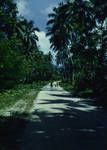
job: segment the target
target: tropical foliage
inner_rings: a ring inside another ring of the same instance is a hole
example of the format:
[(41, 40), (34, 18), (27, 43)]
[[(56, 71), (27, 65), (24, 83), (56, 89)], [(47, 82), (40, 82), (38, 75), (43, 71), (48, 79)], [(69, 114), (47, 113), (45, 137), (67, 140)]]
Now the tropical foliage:
[(52, 62), (52, 57), (50, 57), (50, 53), (45, 55), (44, 53), (40, 51), (37, 42), (39, 40), (37, 36), (35, 31), (39, 31), (38, 27), (34, 27), (33, 21), (29, 21), (23, 17), (19, 17), (18, 12), (17, 6), (14, 0), (1, 0), (0, 3), (0, 90), (3, 89), (10, 88), (14, 86), (19, 83), (27, 83), (39, 80), (49, 80), (52, 76), (53, 67)]
[(107, 4), (106, 0), (105, 1), (93, 0), (76, 0), (72, 1), (68, 0), (59, 4), (58, 7), (53, 8), (53, 12), (49, 15), (49, 19), (47, 23), (47, 34), (50, 38), (51, 46), (56, 53), (56, 57), (58, 62), (61, 66), (63, 74), (64, 80), (67, 81), (70, 79), (74, 88), (75, 91), (84, 91), (88, 89), (92, 90), (94, 95), (102, 96), (106, 96), (107, 84), (107, 43), (107, 12), (106, 14), (107, 8)]

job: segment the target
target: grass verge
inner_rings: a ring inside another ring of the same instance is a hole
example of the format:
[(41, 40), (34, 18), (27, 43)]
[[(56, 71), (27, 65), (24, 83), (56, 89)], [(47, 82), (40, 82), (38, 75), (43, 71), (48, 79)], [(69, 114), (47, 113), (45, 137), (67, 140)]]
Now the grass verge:
[(36, 83), (23, 85), (19, 85), (13, 89), (8, 90), (1, 93), (0, 94), (0, 113), (1, 111), (0, 115), (2, 115), (3, 112), (6, 112), (6, 110), (10, 111), (10, 110), (14, 112), (15, 111), (17, 112), (28, 113), (31, 108), (32, 108), (33, 104), (34, 101), (37, 95), (40, 90), (46, 83), (47, 82), (40, 82)]

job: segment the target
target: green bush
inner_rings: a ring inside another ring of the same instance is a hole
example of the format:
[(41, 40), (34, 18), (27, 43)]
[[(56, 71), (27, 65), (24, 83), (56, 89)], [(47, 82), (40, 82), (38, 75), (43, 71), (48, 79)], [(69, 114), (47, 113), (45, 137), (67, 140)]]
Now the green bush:
[(29, 67), (28, 62), (27, 62), (25, 57), (22, 55), (21, 54), (20, 49), (19, 51), (20, 46), (18, 45), (20, 45), (19, 41), (15, 38), (14, 37), (9, 40), (10, 39), (4, 39), (0, 40), (0, 89), (8, 88), (12, 87), (17, 83), (18, 83), (24, 79), (28, 73), (29, 71)]

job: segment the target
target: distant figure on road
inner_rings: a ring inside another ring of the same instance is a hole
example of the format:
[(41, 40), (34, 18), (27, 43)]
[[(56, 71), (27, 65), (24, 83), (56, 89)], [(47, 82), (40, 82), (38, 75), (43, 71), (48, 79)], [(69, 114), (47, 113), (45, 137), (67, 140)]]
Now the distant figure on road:
[(53, 83), (54, 87), (57, 87), (57, 82), (55, 82)]
[(51, 81), (50, 86), (52, 89), (53, 85), (53, 82)]
[(57, 88), (59, 86), (59, 82), (57, 82)]
[(54, 81), (53, 83), (51, 80), (50, 85), (51, 89), (53, 87), (58, 87), (59, 86), (59, 82)]
[(59, 82), (55, 82), (55, 87), (58, 87), (59, 86)]

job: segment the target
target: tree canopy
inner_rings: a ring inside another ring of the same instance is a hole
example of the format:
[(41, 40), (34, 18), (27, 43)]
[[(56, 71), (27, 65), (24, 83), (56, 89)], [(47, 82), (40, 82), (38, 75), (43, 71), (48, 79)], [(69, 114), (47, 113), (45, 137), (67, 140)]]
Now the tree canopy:
[[(50, 38), (50, 40), (51, 46), (56, 53), (57, 60), (63, 67), (63, 72), (64, 80), (66, 80), (70, 79), (75, 90), (76, 91), (80, 91), (88, 89), (92, 90), (94, 94), (99, 93), (98, 95), (105, 95), (106, 91), (107, 83), (107, 49), (106, 45), (107, 31), (107, 17), (106, 13), (107, 3), (106, 1), (90, 0), (89, 1), (85, 0), (75, 0), (73, 1), (69, 1), (61, 2), (58, 6), (53, 8), (53, 12), (49, 15), (49, 19), (47, 23), (47, 34)], [(69, 72), (68, 74), (66, 73)], [(69, 74), (69, 79), (68, 77)]]
[(41, 80), (48, 80), (52, 77), (53, 67), (51, 54), (45, 54), (41, 51), (39, 49), (39, 44), (38, 46), (37, 42), (39, 39), (35, 31), (39, 31), (38, 27), (35, 27), (33, 21), (29, 21), (25, 18), (18, 15), (18, 11), (17, 6), (14, 0), (1, 0), (0, 3), (0, 89), (10, 88), (19, 83), (23, 83), (36, 81)]

